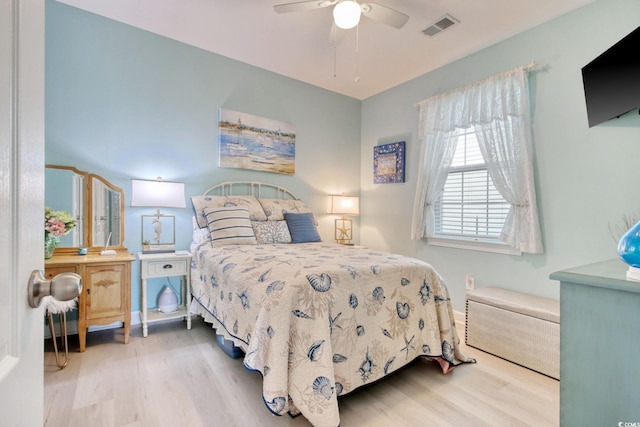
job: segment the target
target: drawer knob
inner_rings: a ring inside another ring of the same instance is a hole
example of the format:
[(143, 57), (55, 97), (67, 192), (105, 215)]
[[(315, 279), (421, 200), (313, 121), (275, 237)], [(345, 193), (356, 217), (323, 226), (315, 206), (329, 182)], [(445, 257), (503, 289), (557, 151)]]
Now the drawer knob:
[(171, 264), (166, 264), (161, 268), (165, 269), (169, 269), (173, 268), (173, 265)]

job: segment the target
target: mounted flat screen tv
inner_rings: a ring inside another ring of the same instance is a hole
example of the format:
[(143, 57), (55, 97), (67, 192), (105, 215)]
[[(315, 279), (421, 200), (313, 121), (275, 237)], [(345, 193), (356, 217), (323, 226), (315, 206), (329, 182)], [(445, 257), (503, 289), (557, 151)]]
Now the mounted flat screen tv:
[(588, 116), (589, 128), (628, 112), (640, 106), (640, 26), (609, 49), (582, 68), (582, 74)]

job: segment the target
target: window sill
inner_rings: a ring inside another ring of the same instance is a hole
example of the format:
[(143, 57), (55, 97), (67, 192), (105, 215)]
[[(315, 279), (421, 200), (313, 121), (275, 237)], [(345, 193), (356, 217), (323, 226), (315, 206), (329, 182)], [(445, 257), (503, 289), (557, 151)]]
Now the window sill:
[(520, 256), (522, 251), (503, 243), (473, 240), (469, 239), (448, 237), (429, 237), (427, 240), (428, 245), (477, 251), (495, 253), (499, 254)]

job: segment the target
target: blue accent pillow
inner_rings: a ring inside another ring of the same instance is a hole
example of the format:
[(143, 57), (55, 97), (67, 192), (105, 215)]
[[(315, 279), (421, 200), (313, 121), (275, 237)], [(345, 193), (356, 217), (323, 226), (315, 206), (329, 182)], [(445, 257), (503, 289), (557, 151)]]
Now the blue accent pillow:
[(284, 215), (291, 237), (291, 242), (294, 243), (317, 242), (321, 242), (321, 239), (315, 225), (315, 220), (312, 213), (290, 213), (286, 212)]

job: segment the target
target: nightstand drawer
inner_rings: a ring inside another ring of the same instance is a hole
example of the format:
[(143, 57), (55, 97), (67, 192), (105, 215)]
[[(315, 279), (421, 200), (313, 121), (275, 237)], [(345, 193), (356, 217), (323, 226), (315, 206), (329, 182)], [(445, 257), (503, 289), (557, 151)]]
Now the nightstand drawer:
[(177, 276), (186, 274), (189, 260), (185, 259), (181, 260), (171, 260), (149, 261), (142, 264), (146, 264), (146, 275), (144, 271), (143, 273), (147, 278), (156, 277)]

